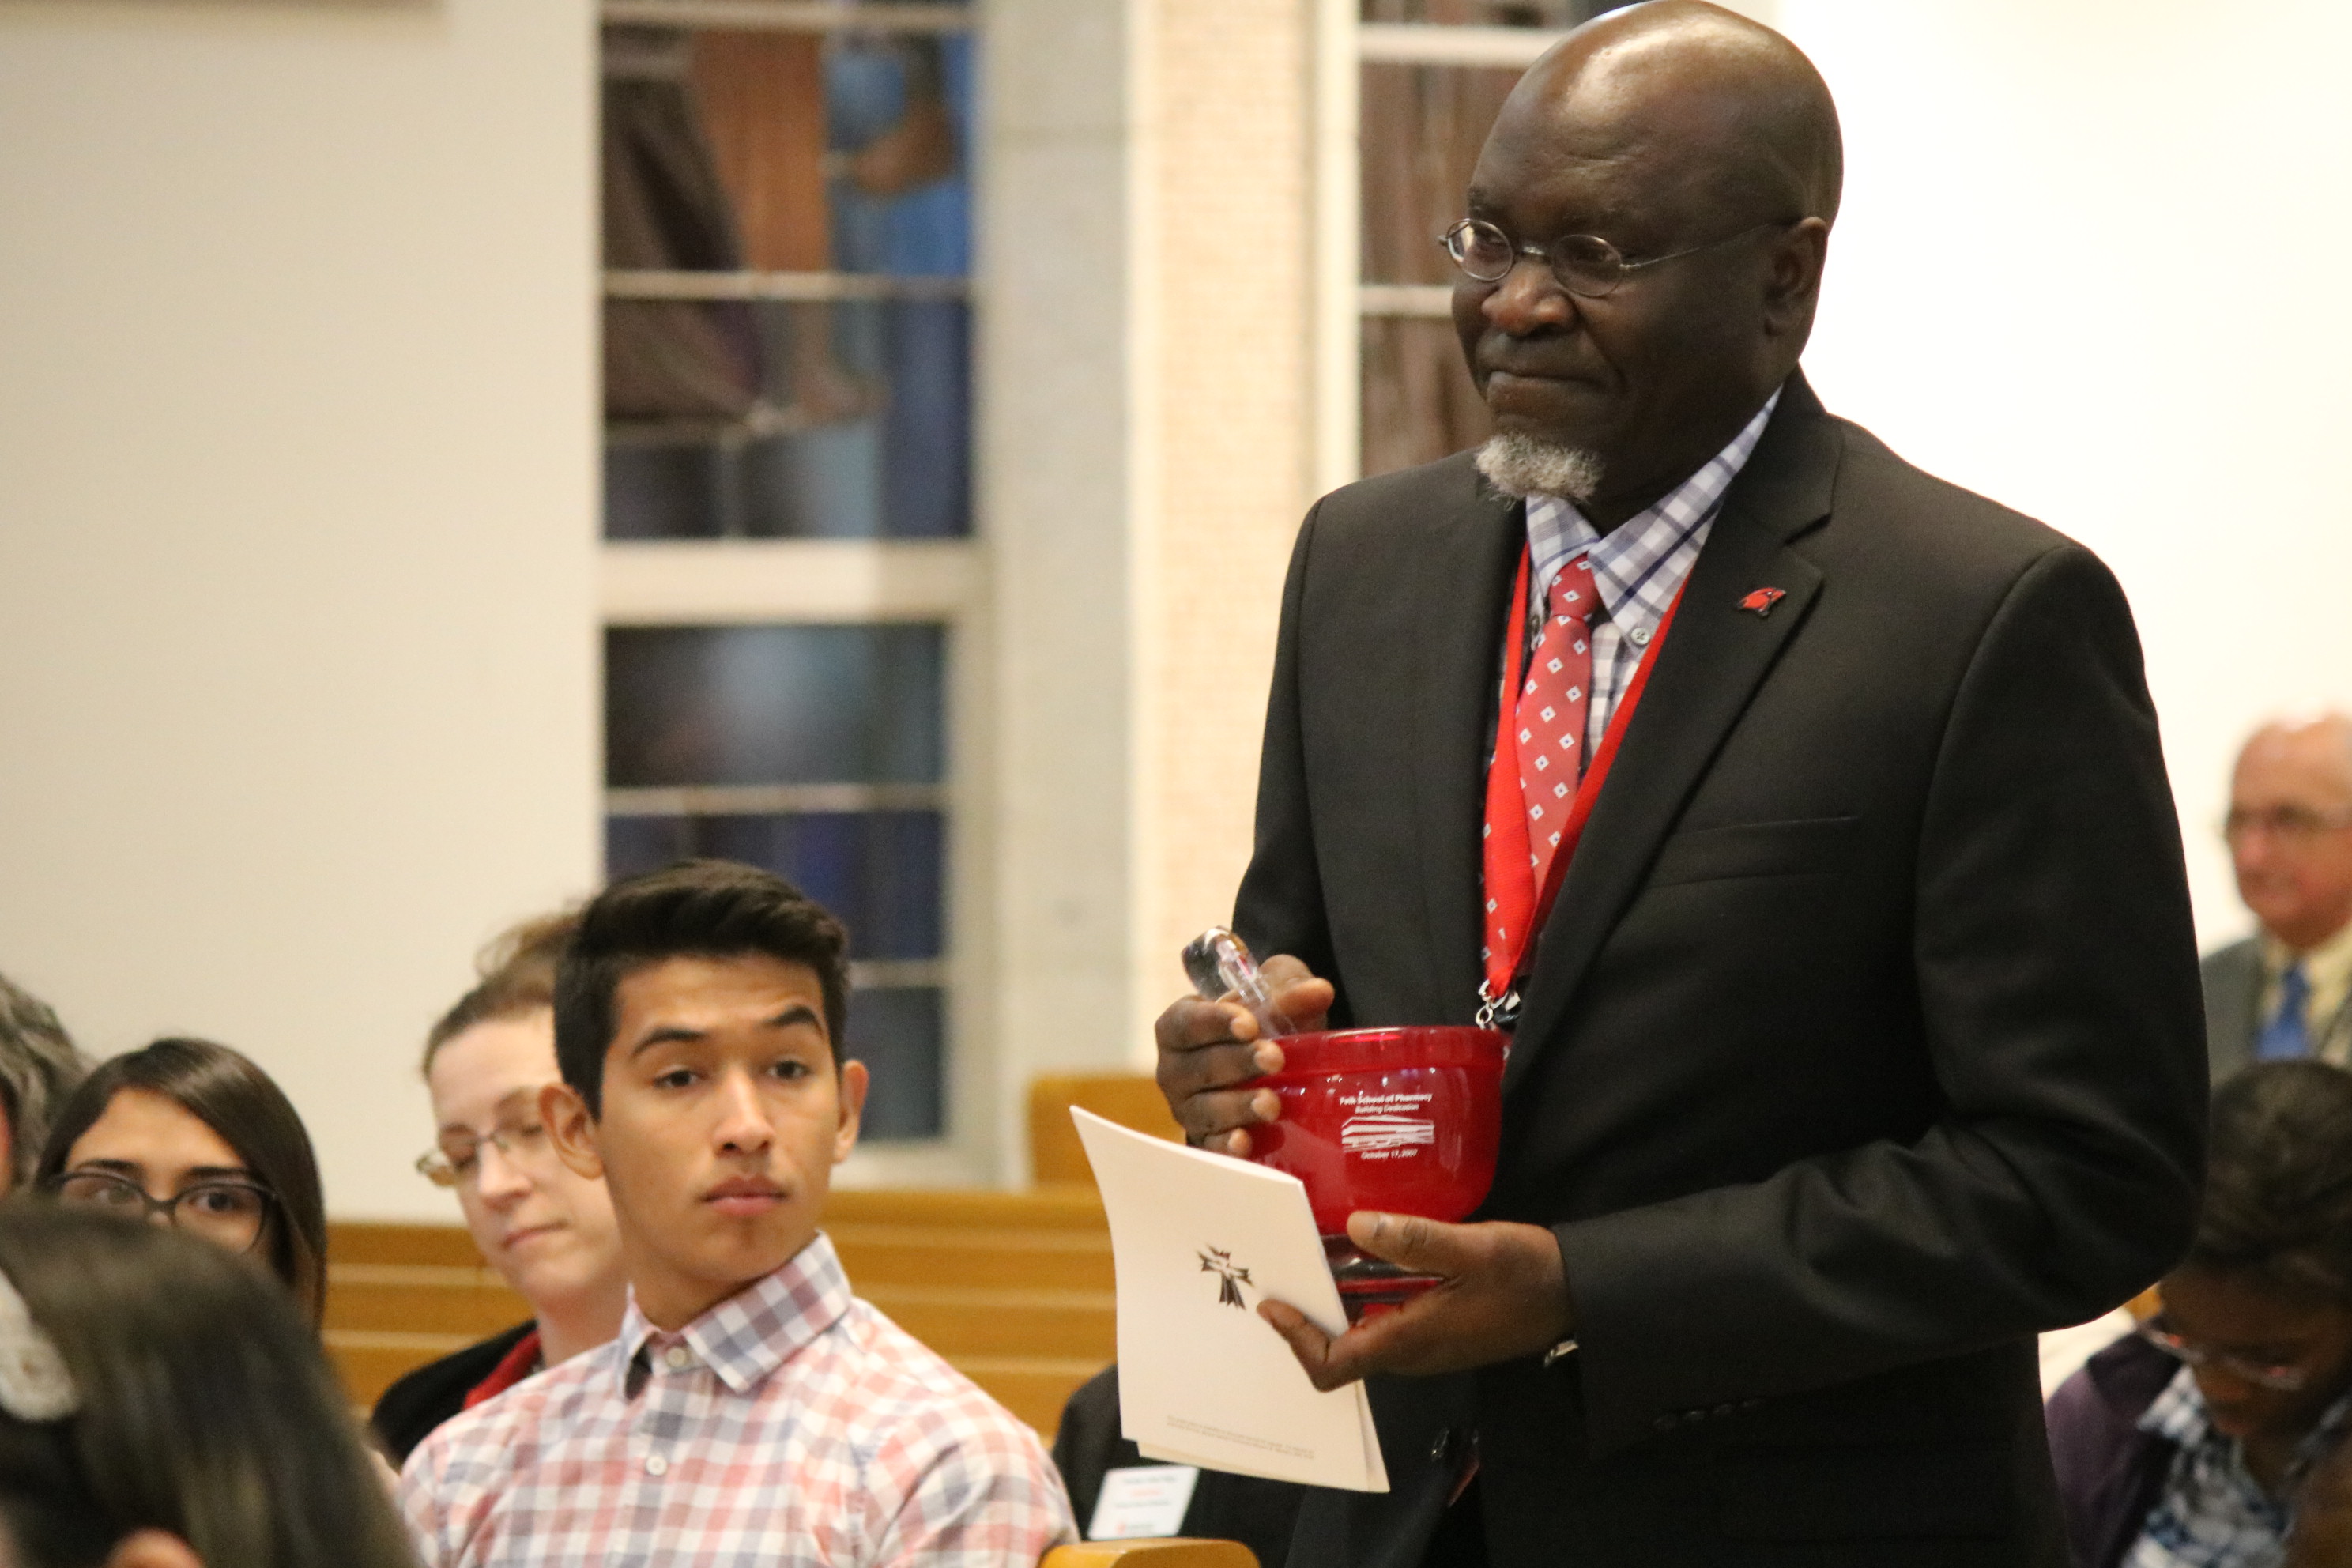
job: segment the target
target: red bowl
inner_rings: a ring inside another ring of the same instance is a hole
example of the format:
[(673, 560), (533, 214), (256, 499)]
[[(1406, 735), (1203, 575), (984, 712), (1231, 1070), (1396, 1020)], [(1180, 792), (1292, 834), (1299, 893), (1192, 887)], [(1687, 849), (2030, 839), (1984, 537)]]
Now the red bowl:
[(1349, 1213), (1364, 1208), (1452, 1222), (1466, 1217), (1484, 1200), (1493, 1182), (1499, 1142), (1501, 1079), (1508, 1037), (1498, 1031), (1454, 1026), (1373, 1028), (1306, 1033), (1280, 1037), (1286, 1066), (1253, 1082), (1274, 1089), (1282, 1105), (1280, 1121), (1251, 1128), (1254, 1162), (1298, 1176), (1305, 1184), (1319, 1233), (1340, 1236)]

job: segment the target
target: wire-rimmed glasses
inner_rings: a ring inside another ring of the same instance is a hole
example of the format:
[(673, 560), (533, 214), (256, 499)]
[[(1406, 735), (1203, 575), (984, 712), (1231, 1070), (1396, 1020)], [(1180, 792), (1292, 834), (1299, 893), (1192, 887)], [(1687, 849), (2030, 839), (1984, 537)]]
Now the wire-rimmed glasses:
[(42, 1185), (61, 1203), (142, 1221), (161, 1213), (173, 1226), (234, 1252), (250, 1251), (266, 1230), (277, 1202), (274, 1193), (257, 1182), (212, 1178), (190, 1184), (170, 1198), (155, 1198), (130, 1176), (109, 1171), (79, 1170), (53, 1174)]
[(1560, 287), (1570, 294), (1588, 299), (1604, 298), (1617, 289), (1628, 273), (1728, 245), (1763, 230), (1789, 226), (1780, 221), (1758, 224), (1721, 238), (1665, 254), (1630, 260), (1610, 241), (1592, 235), (1570, 235), (1543, 247), (1515, 241), (1498, 225), (1467, 216), (1448, 228), (1438, 239), (1456, 266), (1472, 279), (1491, 284), (1507, 279), (1520, 256), (1545, 261)]
[(2233, 844), (2257, 831), (2273, 838), (2299, 846), (2307, 844), (2324, 835), (2352, 826), (2352, 807), (2329, 811), (2295, 805), (2289, 805), (2259, 809), (2231, 807), (2223, 819), (2221, 831), (2225, 841)]
[(450, 1189), (479, 1180), (480, 1152), (485, 1146), (494, 1148), (506, 1160), (540, 1165), (551, 1150), (545, 1125), (538, 1121), (501, 1123), (484, 1135), (453, 1134), (415, 1161), (415, 1168), (436, 1185)]
[(2294, 1364), (2266, 1364), (2201, 1345), (2168, 1329), (2159, 1319), (2139, 1323), (2135, 1330), (2138, 1336), (2193, 1368), (2210, 1366), (2262, 1387), (2280, 1392), (2296, 1392), (2305, 1387), (2310, 1378), (2307, 1370)]

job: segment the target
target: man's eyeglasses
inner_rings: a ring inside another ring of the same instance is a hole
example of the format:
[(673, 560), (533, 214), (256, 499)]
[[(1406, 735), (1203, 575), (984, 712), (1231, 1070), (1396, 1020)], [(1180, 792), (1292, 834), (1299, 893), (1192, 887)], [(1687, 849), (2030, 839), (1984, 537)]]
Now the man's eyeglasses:
[(510, 1162), (541, 1164), (549, 1152), (549, 1142), (544, 1124), (534, 1121), (502, 1124), (483, 1136), (453, 1135), (415, 1161), (415, 1169), (436, 1185), (448, 1189), (478, 1182), (480, 1168), (480, 1151), (487, 1145)]
[(2135, 1331), (2143, 1339), (2192, 1367), (2212, 1367), (2264, 1388), (2281, 1392), (2297, 1392), (2306, 1384), (2309, 1375), (2305, 1370), (2294, 1364), (2265, 1364), (2202, 1346), (2170, 1331), (2158, 1319), (2138, 1324)]
[(1498, 226), (1483, 219), (1465, 218), (1445, 231), (1439, 241), (1458, 268), (1470, 278), (1480, 282), (1499, 282), (1507, 277), (1521, 255), (1547, 262), (1559, 286), (1570, 294), (1588, 299), (1604, 298), (1615, 290), (1629, 273), (1730, 244), (1763, 230), (1789, 226), (1778, 222), (1755, 225), (1722, 238), (1662, 255), (1629, 261), (1612, 242), (1592, 235), (1569, 235), (1545, 247), (1516, 241)]
[(2330, 812), (2299, 805), (2284, 805), (2258, 810), (2231, 808), (2222, 820), (2223, 839), (2233, 843), (2256, 831), (2285, 842), (2306, 843), (2326, 833), (2352, 827), (2352, 807)]
[(43, 1186), (61, 1203), (142, 1221), (162, 1213), (171, 1224), (234, 1252), (250, 1251), (266, 1229), (276, 1203), (275, 1194), (257, 1183), (213, 1179), (192, 1184), (167, 1200), (155, 1198), (128, 1176), (104, 1171), (87, 1170), (63, 1173), (47, 1178)]

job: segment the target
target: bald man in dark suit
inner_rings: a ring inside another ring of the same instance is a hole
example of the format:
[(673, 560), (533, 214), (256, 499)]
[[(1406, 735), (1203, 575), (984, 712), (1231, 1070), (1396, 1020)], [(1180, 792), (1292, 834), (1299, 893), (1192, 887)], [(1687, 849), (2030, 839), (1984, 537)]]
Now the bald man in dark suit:
[[(1468, 1022), (1485, 1000), (1515, 1024), (1499, 1173), (1474, 1224), (1355, 1216), (1359, 1246), (1446, 1282), (1403, 1310), (1332, 1340), (1279, 1303), (1263, 1309), (1320, 1385), (1368, 1377), (1392, 1490), (1308, 1497), (1290, 1560), (1299, 1565), (1446, 1563), (1974, 1565), (2063, 1564), (2032, 1339), (2123, 1301), (2167, 1269), (2189, 1237), (2200, 1166), (2205, 1081), (2196, 963), (2177, 826), (2128, 607), (2096, 558), (2048, 528), (1923, 474), (1820, 405), (1799, 371), (1838, 201), (1839, 139), (1826, 89), (1785, 39), (1711, 5), (1656, 0), (1582, 27), (1528, 72), (1496, 121), (1454, 233), (1456, 324), (1498, 431), (1484, 450), (1346, 488), (1318, 504), (1293, 553), (1260, 768), (1257, 841), (1234, 921), (1307, 1026)], [(1161, 1084), (1194, 1142), (1235, 1153), (1279, 1108), (1245, 1080), (1280, 1058), (1237, 1006), (1181, 1001), (1160, 1019)], [(1495, 839), (1523, 832), (1535, 861), (1571, 798), (1591, 810), (1556, 850), (1564, 872), (1530, 942), (1506, 919), (1528, 876)]]

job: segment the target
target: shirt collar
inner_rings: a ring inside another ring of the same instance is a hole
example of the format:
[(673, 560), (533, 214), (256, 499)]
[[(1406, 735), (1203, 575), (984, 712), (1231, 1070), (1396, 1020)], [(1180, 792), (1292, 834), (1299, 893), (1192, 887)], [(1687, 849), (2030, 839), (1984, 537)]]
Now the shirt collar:
[[(2138, 1429), (2192, 1450), (2211, 1447), (2230, 1449), (2234, 1463), (2237, 1447), (2235, 1440), (2221, 1436), (2212, 1428), (2204, 1401), (2194, 1378), (2194, 1369), (2184, 1364), (2136, 1423)], [(2305, 1468), (2335, 1446), (2347, 1426), (2352, 1426), (2352, 1391), (2336, 1399), (2299, 1444), (2287, 1472), (2287, 1492)]]
[(1532, 580), (1539, 595), (1561, 566), (1580, 553), (1588, 553), (1599, 594), (1612, 621), (1622, 626), (1647, 626), (1661, 616), (1673, 595), (1643, 593), (1677, 564), (1677, 556), (1696, 554), (1731, 483), (1750, 458), (1782, 394), (1779, 387), (1723, 449), (1653, 505), (1603, 536), (1573, 503), (1555, 496), (1531, 496), (1526, 504)]
[(825, 1331), (847, 1311), (854, 1297), (829, 1238), (820, 1232), (784, 1266), (715, 1305), (674, 1334), (656, 1328), (642, 1313), (632, 1288), (617, 1342), (620, 1352), (617, 1372), (626, 1399), (630, 1370), (651, 1345), (684, 1344), (697, 1361), (709, 1367), (731, 1391), (740, 1394), (754, 1388), (802, 1348)]
[(2274, 981), (2291, 964), (2300, 960), (2314, 991), (2338, 989), (2352, 976), (2352, 921), (2347, 925), (2308, 952), (2298, 954), (2267, 931), (2262, 933), (2265, 976)]
[(2189, 1448), (2200, 1447), (2212, 1432), (2204, 1403), (2194, 1380), (2193, 1369), (2184, 1363), (2138, 1418), (2137, 1429)]

